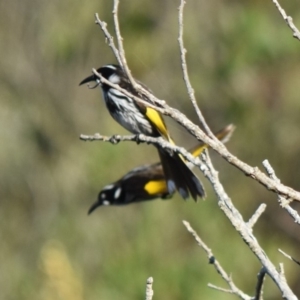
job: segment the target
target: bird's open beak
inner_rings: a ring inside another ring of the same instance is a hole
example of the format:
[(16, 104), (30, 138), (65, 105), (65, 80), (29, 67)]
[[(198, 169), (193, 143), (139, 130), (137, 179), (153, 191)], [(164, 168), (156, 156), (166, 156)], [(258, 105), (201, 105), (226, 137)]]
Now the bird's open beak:
[(79, 84), (80, 85), (94, 81), (95, 81), (99, 78), (97, 76), (93, 74), (93, 75), (90, 76), (81, 81)]

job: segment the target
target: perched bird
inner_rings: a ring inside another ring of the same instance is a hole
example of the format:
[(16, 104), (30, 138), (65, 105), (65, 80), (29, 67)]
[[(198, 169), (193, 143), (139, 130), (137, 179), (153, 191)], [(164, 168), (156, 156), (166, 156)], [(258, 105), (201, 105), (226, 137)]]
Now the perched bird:
[[(167, 186), (161, 163), (157, 163), (149, 165), (141, 166), (133, 169), (117, 181), (104, 187), (100, 192), (97, 200), (90, 208), (88, 212), (90, 215), (97, 207), (105, 205), (122, 205), (151, 200), (158, 198), (166, 199), (171, 198), (173, 194), (168, 193)], [(230, 138), (235, 128), (233, 125), (228, 125), (216, 134), (217, 138), (225, 144)], [(189, 151), (195, 157), (199, 156), (208, 145), (201, 143)]]
[[(101, 86), (105, 103), (110, 114), (117, 122), (133, 134), (142, 134), (153, 137), (161, 137), (174, 144), (171, 138), (165, 123), (160, 113), (153, 109), (127, 96), (118, 90), (104, 83), (94, 74), (80, 82), (80, 85), (96, 80), (96, 84)], [(168, 193), (173, 194), (176, 189), (185, 200), (191, 195), (196, 202), (198, 196), (202, 198), (206, 196), (203, 186), (197, 177), (188, 167), (180, 155), (174, 152), (157, 147), (166, 181)], [(110, 64), (102, 67), (97, 70), (99, 74), (112, 83), (118, 85), (135, 96), (141, 97), (133, 88), (127, 76), (120, 66)], [(147, 98), (143, 97), (143, 100), (150, 102)]]

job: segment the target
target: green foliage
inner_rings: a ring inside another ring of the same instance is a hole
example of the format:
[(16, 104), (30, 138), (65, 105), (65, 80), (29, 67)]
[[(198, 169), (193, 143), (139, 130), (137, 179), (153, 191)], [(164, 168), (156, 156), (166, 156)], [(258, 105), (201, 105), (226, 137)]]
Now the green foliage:
[[(179, 197), (123, 207), (100, 208), (88, 217), (87, 210), (103, 186), (119, 178), (133, 167), (158, 160), (155, 150), (149, 146), (126, 143), (115, 146), (101, 143), (84, 143), (78, 140), (79, 134), (100, 132), (107, 135), (125, 132), (108, 114), (98, 91), (77, 86), (79, 82), (91, 72), (91, 68), (115, 61), (99, 27), (94, 25), (93, 13), (97, 12), (107, 23), (112, 33), (112, 1), (83, 2), (79, 1), (41, 1), (25, 0), (0, 2), (1, 67), (0, 72), (0, 135), (2, 143), (0, 149), (0, 175), (1, 189), (0, 232), (2, 238), (0, 288), (2, 299), (143, 299), (146, 278), (154, 276), (155, 299), (208, 299), (212, 298), (233, 299), (229, 296), (206, 288), (207, 283), (224, 284), (209, 264), (204, 254), (185, 230), (181, 222), (184, 218), (189, 221), (213, 250), (216, 256), (241, 289), (253, 295), (259, 265), (218, 208), (215, 197), (207, 182), (208, 199), (202, 203), (183, 202)], [(291, 33), (270, 1), (188, 1), (185, 12), (185, 41), (190, 75), (200, 107), (212, 128), (216, 130), (230, 123), (235, 123), (237, 129), (228, 147), (240, 158), (253, 165), (261, 166), (261, 160), (268, 158), (283, 182), (299, 190), (299, 120), (300, 110), (298, 90), (299, 54), (300, 43), (293, 39)], [(173, 1), (135, 1), (121, 1), (120, 20), (128, 61), (134, 75), (148, 85), (157, 95), (195, 120), (182, 79), (177, 41), (177, 4)], [(276, 196), (271, 194), (217, 157), (213, 155), (222, 180), (234, 202), (247, 220), (262, 201), (269, 206), (254, 230), (275, 264), (284, 260), (275, 250), (280, 246), (292, 254), (298, 254), (299, 230), (276, 204)], [(170, 129), (179, 144), (196, 143), (185, 131), (171, 124)], [(286, 272), (290, 283), (297, 293), (299, 277), (295, 272), (296, 267), (287, 263)], [(271, 283), (265, 293), (266, 297), (281, 298)], [(297, 22), (299, 7), (287, 7)]]

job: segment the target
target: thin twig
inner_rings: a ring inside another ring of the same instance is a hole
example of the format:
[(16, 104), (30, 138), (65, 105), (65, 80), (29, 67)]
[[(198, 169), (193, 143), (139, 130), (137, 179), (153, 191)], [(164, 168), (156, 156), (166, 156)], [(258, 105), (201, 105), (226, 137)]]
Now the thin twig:
[(109, 47), (112, 49), (113, 53), (116, 58), (118, 62), (118, 64), (121, 64), (121, 61), (119, 52), (114, 43), (112, 35), (111, 35), (107, 29), (107, 23), (101, 20), (99, 17), (98, 13), (96, 13), (95, 16), (95, 23), (99, 25), (104, 34), (106, 39), (108, 42)]
[[(286, 197), (280, 196), (278, 193), (278, 201), (281, 207), (285, 209), (298, 225), (300, 225), (300, 217), (297, 211), (292, 208), (289, 204), (292, 201), (287, 200)], [(270, 164), (268, 160), (264, 160), (262, 163), (269, 177), (275, 181), (275, 182), (280, 183), (280, 181), (276, 175), (274, 170)]]
[[(218, 291), (224, 292), (225, 293), (234, 294), (232, 290), (222, 288), (217, 286), (210, 283), (209, 282), (208, 287), (209, 287)], [(242, 299), (244, 299), (243, 297)], [(250, 299), (252, 299), (251, 297)]]
[(145, 300), (152, 300), (154, 293), (152, 286), (153, 284), (153, 277), (149, 277), (147, 280), (146, 285), (146, 295)]
[(266, 273), (265, 267), (262, 267), (260, 271), (257, 276), (258, 279), (256, 287), (256, 292), (254, 300), (262, 300), (263, 298), (263, 285)]
[(115, 31), (117, 40), (120, 57), (120, 65), (127, 75), (129, 80), (132, 85), (134, 89), (137, 89), (137, 85), (138, 85), (131, 74), (131, 72), (129, 68), (126, 60), (125, 53), (123, 45), (123, 39), (121, 35), (118, 17), (118, 14), (119, 0), (114, 0), (113, 14), (114, 24)]
[(195, 157), (190, 153), (183, 147), (179, 147), (174, 145), (160, 137), (157, 138), (148, 136), (142, 134), (134, 135), (128, 135), (124, 136), (118, 135), (108, 136), (104, 136), (98, 133), (92, 135), (80, 135), (80, 139), (84, 141), (99, 141), (108, 142), (115, 145), (120, 142), (131, 141), (138, 143), (143, 143), (152, 144), (168, 150), (171, 150), (182, 155), (185, 159), (189, 161), (194, 165), (199, 167), (203, 172), (207, 167), (202, 163), (198, 157)]
[(252, 299), (251, 297), (246, 294), (236, 287), (236, 286), (233, 282), (231, 276), (230, 277), (215, 258), (212, 251), (202, 240), (196, 232), (191, 226), (189, 222), (185, 221), (183, 221), (183, 223), (186, 228), (193, 236), (197, 243), (206, 253), (210, 264), (213, 264), (216, 270), (221, 276), (225, 282), (229, 285), (230, 289), (231, 290), (228, 290), (211, 285), (209, 285), (209, 286), (219, 290), (235, 294), (241, 298), (242, 299), (248, 300)]
[(283, 254), (283, 255), (297, 264), (300, 265), (300, 261), (297, 260), (280, 249), (278, 249), (279, 252)]
[(178, 15), (179, 23), (179, 35), (178, 39), (180, 51), (181, 64), (183, 75), (184, 80), (190, 100), (197, 114), (200, 121), (206, 132), (210, 137), (214, 139), (215, 137), (214, 135), (207, 124), (203, 115), (197, 103), (195, 96), (194, 90), (190, 82), (188, 73), (187, 69), (186, 56), (187, 51), (184, 46), (183, 37), (183, 14), (184, 6), (186, 2), (183, 0), (181, 0), (179, 8), (178, 7), (179, 13), (179, 17)]
[(285, 278), (284, 264), (283, 263), (279, 263), (279, 273), (282, 278)]
[(292, 17), (288, 16), (283, 8), (282, 8), (277, 0), (272, 0), (272, 1), (275, 5), (281, 15), (289, 27), (291, 29), (293, 33), (293, 37), (299, 40), (300, 40), (300, 33), (296, 26), (294, 25)]
[(253, 227), (256, 223), (261, 215), (265, 210), (266, 208), (266, 204), (262, 203), (251, 217), (247, 223), (250, 228), (254, 228)]

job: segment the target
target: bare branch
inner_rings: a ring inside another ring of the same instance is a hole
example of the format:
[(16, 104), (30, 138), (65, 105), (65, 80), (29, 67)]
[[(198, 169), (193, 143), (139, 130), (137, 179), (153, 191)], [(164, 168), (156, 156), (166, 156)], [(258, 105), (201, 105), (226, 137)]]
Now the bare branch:
[(282, 277), (286, 276), (285, 275), (284, 267), (283, 263), (279, 263), (279, 272)]
[(198, 157), (195, 157), (184, 148), (174, 145), (160, 137), (157, 138), (148, 136), (142, 134), (134, 135), (128, 135), (124, 136), (118, 135), (108, 136), (104, 136), (98, 133), (92, 135), (80, 135), (80, 139), (84, 141), (99, 141), (108, 142), (112, 144), (117, 144), (120, 142), (128, 141), (132, 141), (138, 143), (143, 143), (152, 144), (168, 150), (171, 150), (182, 155), (184, 158), (200, 168), (200, 170), (205, 171), (206, 167), (199, 159)]
[(263, 266), (257, 276), (258, 279), (256, 287), (256, 294), (254, 300), (262, 300), (263, 298), (263, 285), (266, 273), (266, 271), (264, 267)]
[(134, 88), (135, 89), (137, 89), (138, 84), (137, 84), (132, 76), (126, 60), (125, 53), (123, 45), (123, 39), (120, 32), (119, 22), (118, 18), (118, 14), (119, 0), (114, 0), (113, 16), (114, 22), (115, 31), (117, 40), (120, 57), (120, 65), (127, 75), (129, 80)]
[(95, 23), (99, 25), (104, 34), (109, 46), (112, 50), (119, 64), (121, 65), (121, 61), (119, 52), (114, 43), (113, 38), (107, 29), (107, 24), (99, 18), (99, 16), (96, 12), (95, 17)]
[(179, 23), (179, 35), (178, 40), (179, 44), (180, 52), (181, 63), (184, 81), (186, 86), (189, 97), (196, 112), (200, 121), (204, 128), (206, 132), (211, 138), (215, 138), (214, 134), (212, 132), (207, 124), (203, 115), (197, 103), (195, 96), (194, 90), (190, 82), (188, 73), (187, 69), (186, 56), (187, 51), (184, 46), (183, 37), (183, 14), (184, 6), (186, 2), (182, 0), (181, 1), (179, 8), (178, 7), (179, 13), (179, 17), (178, 15)]
[(258, 208), (254, 214), (252, 216), (247, 223), (247, 224), (250, 228), (254, 228), (253, 227), (258, 220), (262, 213), (264, 212), (266, 208), (266, 204), (262, 203)]
[(219, 206), (228, 218), (236, 230), (240, 235), (244, 241), (259, 260), (265, 268), (266, 272), (272, 279), (276, 284), (282, 293), (283, 299), (291, 299), (296, 300), (297, 298), (292, 291), (288, 285), (285, 278), (284, 274), (277, 271), (274, 265), (270, 260), (267, 255), (259, 244), (257, 240), (253, 234), (252, 235), (252, 230), (244, 220), (239, 212), (234, 206), (231, 200), (225, 191), (220, 181), (219, 182), (218, 174), (214, 168), (208, 156), (202, 156), (208, 168), (209, 172), (205, 173), (207, 177), (212, 184), (219, 201)]
[(197, 243), (206, 253), (208, 257), (210, 265), (211, 264), (213, 264), (216, 270), (221, 276), (225, 282), (229, 285), (230, 289), (231, 290), (228, 290), (211, 285), (208, 285), (211, 287), (222, 291), (225, 292), (236, 294), (238, 296), (242, 299), (248, 300), (252, 299), (251, 297), (247, 295), (239, 289), (237, 288), (233, 282), (231, 277), (227, 274), (220, 264), (215, 258), (213, 254), (211, 249), (203, 242), (199, 236), (187, 221), (183, 221), (183, 223), (186, 228), (193, 236)]
[[(208, 286), (209, 287), (218, 291), (224, 292), (225, 293), (234, 294), (232, 290), (222, 288), (209, 283)], [(244, 299), (243, 297), (242, 299)], [(251, 297), (250, 299), (252, 299)]]
[(283, 8), (282, 8), (277, 0), (272, 0), (272, 1), (275, 5), (281, 15), (289, 27), (291, 29), (293, 33), (293, 37), (299, 40), (300, 40), (300, 33), (296, 26), (294, 25), (292, 17), (288, 16)]
[(300, 261), (297, 260), (280, 249), (278, 249), (279, 252), (283, 254), (283, 255), (297, 264), (300, 265)]
[(128, 136), (114, 135), (109, 137), (107, 136), (100, 135), (99, 133), (95, 133), (94, 135), (80, 135), (80, 139), (84, 141), (100, 141), (109, 142), (113, 144), (117, 144), (121, 141), (136, 141), (137, 137), (138, 136), (132, 135)]
[(149, 277), (147, 280), (146, 285), (146, 295), (145, 300), (152, 300), (154, 293), (153, 288), (152, 290), (153, 281), (153, 277)]
[[(286, 199), (285, 197), (281, 196), (278, 193), (278, 201), (281, 207), (282, 207), (285, 209), (298, 225), (300, 225), (300, 217), (297, 211), (292, 208), (289, 204), (291, 201)], [(265, 168), (267, 172), (268, 176), (276, 182), (280, 183), (280, 181), (276, 175), (274, 170), (270, 164), (268, 160), (264, 160), (262, 163)]]
[(134, 88), (138, 88), (136, 87), (139, 86), (135, 81), (131, 74), (130, 70), (128, 67), (125, 55), (125, 53), (123, 45), (123, 39), (121, 35), (120, 30), (118, 16), (118, 12), (119, 0), (114, 0), (113, 16), (114, 22), (114, 26), (117, 40), (118, 48), (115, 46), (112, 35), (111, 35), (107, 29), (107, 24), (99, 18), (99, 16), (96, 12), (95, 17), (95, 23), (99, 25), (104, 34), (109, 46), (112, 50), (116, 58), (119, 65), (120, 65), (127, 75), (130, 81)]

